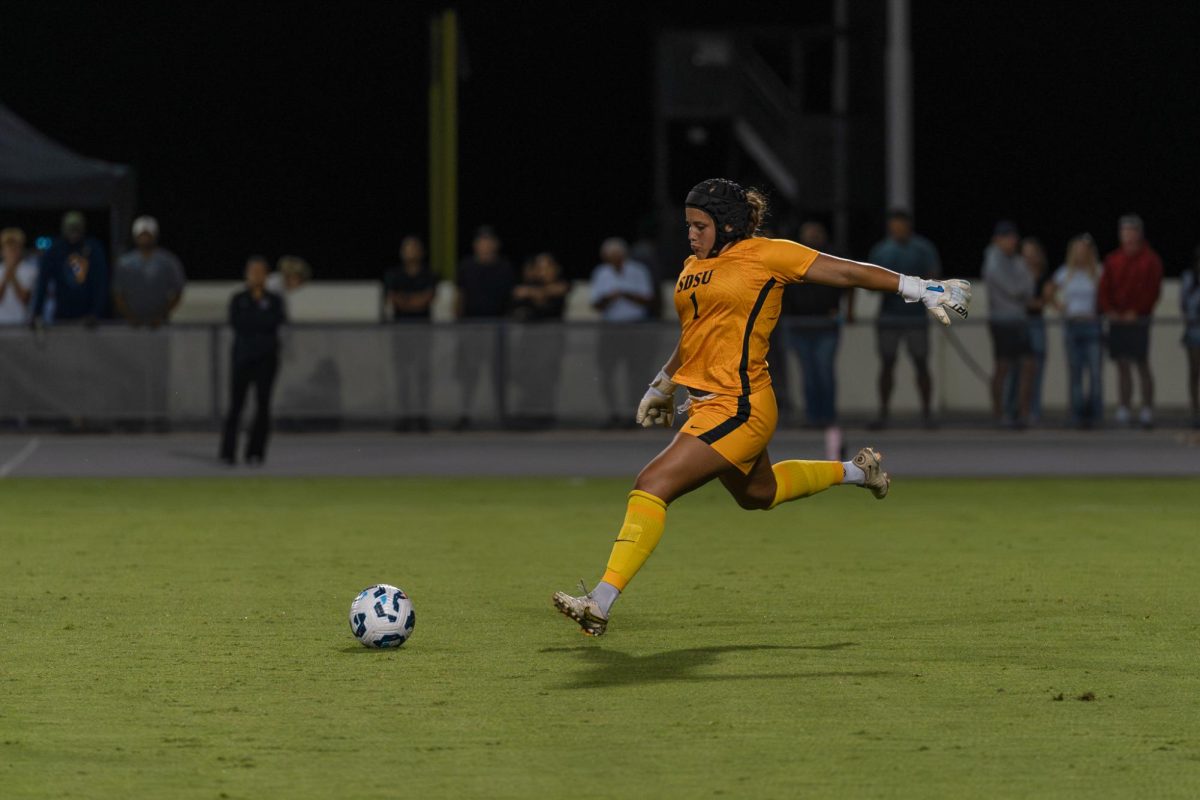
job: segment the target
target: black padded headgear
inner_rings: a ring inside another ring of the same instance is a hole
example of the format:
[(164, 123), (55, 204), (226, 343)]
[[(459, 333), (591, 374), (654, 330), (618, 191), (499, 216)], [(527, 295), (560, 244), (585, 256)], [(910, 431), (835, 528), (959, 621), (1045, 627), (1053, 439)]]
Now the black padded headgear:
[(738, 184), (729, 180), (717, 178), (703, 181), (690, 190), (684, 205), (704, 211), (712, 217), (716, 232), (716, 237), (712, 251), (706, 257), (716, 256), (726, 244), (749, 237), (753, 232), (750, 228), (750, 207), (748, 203), (746, 190)]

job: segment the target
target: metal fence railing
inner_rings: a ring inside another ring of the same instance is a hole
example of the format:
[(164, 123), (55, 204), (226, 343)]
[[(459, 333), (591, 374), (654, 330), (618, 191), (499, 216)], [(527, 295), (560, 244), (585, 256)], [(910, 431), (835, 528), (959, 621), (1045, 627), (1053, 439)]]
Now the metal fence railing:
[[(568, 425), (592, 425), (615, 416), (625, 420), (678, 339), (677, 325), (665, 322), (619, 325), (597, 323), (533, 324), (501, 321), (420, 325), (292, 325), (285, 332), (274, 410), (277, 417), (371, 423), (407, 416), (426, 416), (443, 425), (466, 415), (481, 426), (553, 419)], [(221, 325), (174, 325), (154, 331), (108, 326), (91, 329), (62, 326), (35, 333), (26, 329), (0, 329), (0, 419), (164, 420), (208, 425), (218, 420), (228, 404), (231, 332)], [(945, 331), (931, 324), (929, 333), (936, 408), (940, 413), (986, 420), (991, 406), (983, 375), (993, 364), (986, 324), (969, 321)], [(871, 322), (841, 326), (837, 353), (838, 411), (845, 419), (868, 418), (876, 412), (878, 363), (876, 326)], [(1185, 354), (1179, 343), (1184, 323), (1165, 319), (1152, 328), (1151, 356), (1160, 407), (1182, 409), (1187, 403)], [(1060, 413), (1068, 403), (1067, 371), (1060, 323), (1050, 319), (1042, 395), (1048, 413)], [(774, 355), (775, 388), (785, 405), (802, 408), (801, 373), (794, 353), (784, 345)], [(909, 361), (901, 351), (892, 410), (901, 417), (918, 405)], [(1105, 399), (1111, 408), (1115, 382), (1106, 358)], [(783, 320), (781, 330), (798, 322)]]

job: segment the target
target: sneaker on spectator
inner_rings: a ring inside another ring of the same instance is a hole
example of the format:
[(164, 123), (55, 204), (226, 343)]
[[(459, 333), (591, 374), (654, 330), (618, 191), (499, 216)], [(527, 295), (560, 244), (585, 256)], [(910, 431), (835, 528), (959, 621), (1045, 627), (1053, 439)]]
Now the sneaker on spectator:
[(1114, 419), (1116, 424), (1122, 427), (1129, 426), (1132, 421), (1132, 417), (1129, 407), (1121, 406), (1117, 408)]
[(1149, 429), (1153, 427), (1153, 414), (1152, 409), (1148, 406), (1143, 406), (1140, 411), (1139, 416), (1139, 423), (1142, 428)]

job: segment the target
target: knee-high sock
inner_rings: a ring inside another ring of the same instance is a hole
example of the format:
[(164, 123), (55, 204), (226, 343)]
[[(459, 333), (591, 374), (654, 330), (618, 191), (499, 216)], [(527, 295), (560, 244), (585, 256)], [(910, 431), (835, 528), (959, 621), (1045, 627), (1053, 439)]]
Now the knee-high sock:
[(777, 484), (776, 493), (771, 509), (782, 503), (816, 494), (842, 482), (844, 473), (842, 463), (834, 461), (811, 461), (792, 460), (775, 463), (772, 467)]
[(622, 591), (644, 564), (657, 545), (664, 531), (667, 505), (661, 499), (643, 491), (635, 490), (629, 494), (626, 516), (611, 552), (603, 580)]

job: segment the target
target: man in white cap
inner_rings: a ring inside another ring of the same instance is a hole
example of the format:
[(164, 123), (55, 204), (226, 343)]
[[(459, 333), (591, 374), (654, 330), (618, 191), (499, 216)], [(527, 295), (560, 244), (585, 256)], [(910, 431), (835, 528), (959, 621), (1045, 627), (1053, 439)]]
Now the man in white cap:
[(186, 280), (183, 268), (178, 258), (171, 252), (158, 246), (158, 221), (151, 216), (141, 216), (133, 221), (132, 230), (136, 247), (120, 258), (114, 278), (113, 295), (117, 312), (132, 325), (155, 328), (164, 323), (180, 301)]
[[(591, 299), (593, 308), (600, 314), (605, 325), (599, 331), (597, 358), (601, 391), (609, 416), (606, 428), (628, 427), (632, 425), (624, 411), (635, 400), (630, 393), (638, 391), (637, 375), (646, 369), (644, 349), (635, 345), (646, 335), (633, 329), (618, 327), (649, 320), (655, 294), (652, 276), (648, 267), (628, 257), (628, 247), (624, 239), (612, 236), (602, 242), (600, 250), (601, 263), (591, 273)], [(622, 370), (625, 374), (626, 397), (619, 397), (617, 390), (618, 373)], [(650, 359), (657, 354), (651, 351)]]

